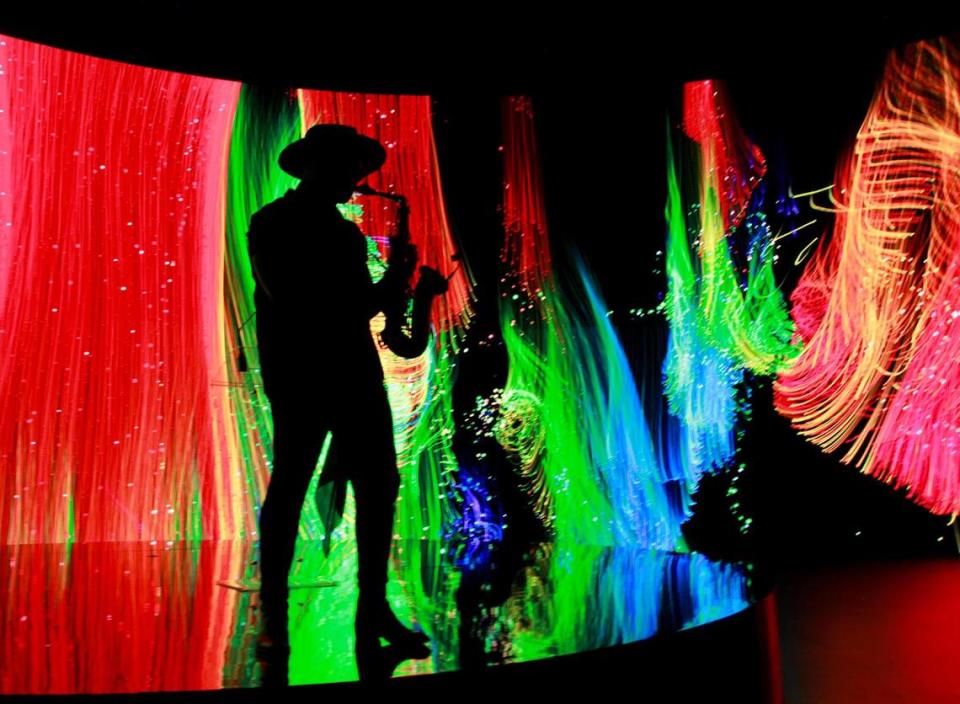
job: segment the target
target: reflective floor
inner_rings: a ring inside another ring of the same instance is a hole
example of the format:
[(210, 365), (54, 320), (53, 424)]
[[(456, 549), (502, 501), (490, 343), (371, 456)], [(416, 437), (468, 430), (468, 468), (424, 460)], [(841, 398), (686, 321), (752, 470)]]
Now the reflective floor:
[[(156, 544), (27, 545), (0, 547), (0, 604), (4, 610), (0, 640), (0, 693), (95, 693), (260, 687), (265, 673), (255, 651), (260, 626), (255, 542), (220, 542)], [(431, 636), (431, 656), (402, 662), (393, 672), (394, 676), (472, 668), (544, 658), (630, 642), (716, 620), (745, 609), (751, 603), (748, 574), (741, 566), (715, 563), (698, 554), (675, 554), (636, 549), (541, 543), (511, 546), (500, 543), (446, 545), (433, 541), (394, 543), (389, 598), (400, 619)], [(301, 542), (291, 579), (289, 685), (348, 681), (358, 678), (354, 651), (355, 555), (344, 546), (325, 555), (321, 544)]]
[(850, 702), (869, 702), (873, 704), (960, 701), (960, 681), (956, 673), (956, 640), (960, 630), (960, 609), (956, 603), (960, 586), (960, 562), (954, 557), (824, 565), (795, 570), (782, 576), (777, 586), (786, 699), (793, 704), (846, 704)]

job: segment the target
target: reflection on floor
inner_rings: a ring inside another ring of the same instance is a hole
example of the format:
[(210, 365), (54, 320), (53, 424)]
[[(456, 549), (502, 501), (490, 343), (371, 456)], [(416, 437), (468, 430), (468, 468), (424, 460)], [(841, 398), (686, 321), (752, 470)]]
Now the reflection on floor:
[(790, 704), (846, 704), (850, 702), (869, 702), (873, 704), (960, 701), (960, 682), (956, 675), (956, 639), (960, 631), (960, 609), (957, 605), (957, 595), (960, 591), (960, 563), (955, 558), (906, 560), (894, 562), (852, 564), (820, 568), (781, 576), (777, 590), (785, 697)]
[[(0, 547), (0, 604), (4, 610), (0, 642), (0, 693), (91, 693), (212, 689), (259, 686), (263, 673), (255, 653), (258, 631), (256, 544), (248, 542), (222, 542), (150, 544), (27, 545)], [(394, 571), (388, 595), (398, 616), (431, 636), (432, 656), (402, 663), (393, 674), (429, 673), (535, 659), (629, 642), (715, 620), (748, 607), (748, 574), (739, 566), (714, 563), (697, 554), (682, 555), (637, 549), (542, 543), (513, 546), (500, 543), (446, 545), (433, 541), (395, 543), (392, 564), (420, 578), (401, 582)], [(353, 680), (358, 676), (354, 660), (355, 556), (351, 549), (335, 550), (327, 557), (318, 544), (301, 543), (291, 579), (289, 683), (300, 684)]]

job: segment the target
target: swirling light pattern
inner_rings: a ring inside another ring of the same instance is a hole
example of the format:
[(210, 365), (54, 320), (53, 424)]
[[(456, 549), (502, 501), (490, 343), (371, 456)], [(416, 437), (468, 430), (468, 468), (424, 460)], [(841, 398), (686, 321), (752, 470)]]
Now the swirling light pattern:
[(960, 55), (955, 45), (941, 40), (912, 44), (888, 58), (881, 83), (860, 128), (851, 154), (840, 162), (832, 195), (836, 216), (831, 237), (821, 243), (792, 296), (793, 313), (806, 346), (794, 364), (781, 374), (776, 386), (776, 407), (803, 436), (866, 473), (905, 490), (914, 501), (936, 513), (955, 514), (960, 510), (960, 389), (960, 335), (954, 329), (960, 316), (960, 82)]

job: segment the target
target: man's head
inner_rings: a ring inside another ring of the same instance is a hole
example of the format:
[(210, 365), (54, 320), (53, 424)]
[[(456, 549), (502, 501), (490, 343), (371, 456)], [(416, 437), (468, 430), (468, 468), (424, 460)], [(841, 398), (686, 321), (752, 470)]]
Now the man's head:
[(302, 180), (301, 188), (306, 188), (319, 198), (337, 203), (349, 200), (357, 183), (368, 175), (381, 167), (387, 155), (380, 143), (371, 138), (358, 134), (354, 128), (342, 125), (322, 124), (311, 127), (303, 138), (287, 146), (279, 156), (279, 165), (284, 171)]

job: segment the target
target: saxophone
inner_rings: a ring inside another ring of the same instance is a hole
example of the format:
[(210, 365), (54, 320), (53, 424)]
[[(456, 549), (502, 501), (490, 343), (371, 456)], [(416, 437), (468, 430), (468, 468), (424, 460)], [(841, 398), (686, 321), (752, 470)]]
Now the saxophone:
[[(391, 297), (384, 307), (385, 325), (380, 335), (381, 342), (394, 353), (401, 357), (408, 358), (418, 357), (426, 350), (430, 333), (430, 315), (433, 299), (448, 290), (448, 279), (433, 267), (421, 266), (419, 280), (412, 294), (413, 306), (408, 332), (407, 327), (407, 312), (411, 295), (408, 278), (400, 283), (402, 287), (399, 295)], [(377, 191), (362, 183), (354, 191), (363, 195), (383, 197), (398, 203), (396, 233), (390, 240), (390, 249), (388, 255), (388, 272), (395, 266), (401, 266), (401, 256), (408, 249), (410, 241), (409, 224), (409, 209), (407, 200), (403, 195)]]

